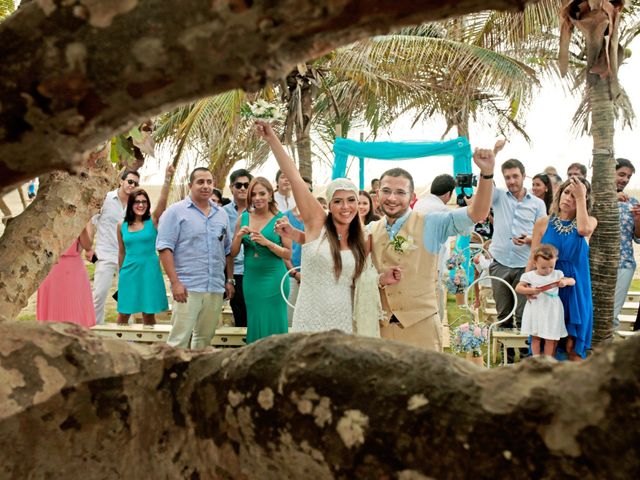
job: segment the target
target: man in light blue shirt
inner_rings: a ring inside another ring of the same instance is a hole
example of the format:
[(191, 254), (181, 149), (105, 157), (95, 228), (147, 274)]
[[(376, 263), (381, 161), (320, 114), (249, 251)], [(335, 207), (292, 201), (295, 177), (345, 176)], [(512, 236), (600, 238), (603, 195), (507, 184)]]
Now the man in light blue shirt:
[(172, 315), (172, 329), (167, 341), (169, 345), (185, 348), (199, 349), (210, 345), (220, 316), (224, 292), (231, 299), (234, 293), (233, 278), (233, 260), (230, 254), (232, 232), (227, 214), (210, 199), (213, 189), (213, 177), (208, 169), (200, 167), (191, 172), (189, 184), (190, 195), (185, 199), (170, 206), (160, 218), (156, 246), (160, 253), (161, 262), (170, 281), (173, 298)]
[[(526, 190), (523, 185), (525, 174), (524, 165), (518, 160), (512, 159), (502, 163), (501, 170), (508, 190), (494, 189), (492, 203), (494, 214), (494, 233), (489, 251), (494, 258), (489, 271), (491, 276), (502, 278), (515, 288), (525, 270), (530, 254), (533, 228), (537, 219), (546, 216), (546, 208), (544, 202)], [(514, 306), (513, 294), (505, 284), (499, 281), (492, 280), (492, 285), (498, 318), (503, 319), (511, 312)], [(501, 326), (512, 327), (519, 326), (526, 299), (523, 295), (519, 295), (514, 320), (513, 316)]]
[[(247, 209), (248, 203), (247, 194), (249, 185), (253, 177), (246, 169), (239, 169), (232, 172), (230, 176), (230, 188), (234, 199), (230, 203), (223, 207), (229, 218), (231, 236), (235, 231), (238, 217)], [(233, 313), (235, 327), (247, 327), (247, 317), (245, 301), (243, 291), (244, 257), (244, 250), (242, 245), (239, 253), (234, 259), (234, 268), (233, 275), (235, 291), (233, 298), (229, 300)]]

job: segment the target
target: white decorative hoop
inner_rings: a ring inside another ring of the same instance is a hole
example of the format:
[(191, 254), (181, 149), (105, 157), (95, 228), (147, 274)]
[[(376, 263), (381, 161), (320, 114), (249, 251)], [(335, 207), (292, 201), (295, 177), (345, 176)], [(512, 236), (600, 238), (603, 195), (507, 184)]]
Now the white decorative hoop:
[(285, 296), (284, 289), (284, 281), (289, 277), (292, 272), (298, 271), (300, 270), (300, 266), (294, 266), (286, 272), (282, 279), (280, 283), (280, 291), (281, 295), (287, 304), (287, 305), (293, 309), (295, 309), (295, 305), (291, 304), (288, 300), (287, 296)]
[(469, 285), (465, 291), (464, 301), (465, 301), (464, 305), (467, 309), (472, 310), (469, 306), (469, 292), (474, 285), (481, 280), (491, 279), (500, 281), (506, 285), (512, 292), (514, 300), (514, 306), (510, 313), (504, 318), (489, 325), (488, 329), (487, 348), (487, 368), (490, 368), (491, 364), (490, 362), (491, 358), (491, 333), (493, 328), (507, 321), (514, 315), (517, 308), (517, 295), (513, 287), (506, 281), (502, 278), (490, 275), (481, 279), (480, 277), (476, 279)]

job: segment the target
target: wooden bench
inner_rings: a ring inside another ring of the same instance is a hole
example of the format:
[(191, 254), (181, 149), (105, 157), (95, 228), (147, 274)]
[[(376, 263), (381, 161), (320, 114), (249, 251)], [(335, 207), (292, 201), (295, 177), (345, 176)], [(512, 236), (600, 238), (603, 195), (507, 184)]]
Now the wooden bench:
[(627, 292), (626, 301), (629, 302), (640, 302), (640, 291), (629, 291)]
[(621, 312), (622, 314), (635, 315), (637, 314), (640, 303), (638, 302), (632, 302), (626, 301), (623, 305)]
[(636, 316), (635, 314), (631, 315), (627, 314), (621, 314), (617, 317), (620, 323), (619, 330), (622, 331), (633, 331), (634, 323), (635, 325)]
[(515, 329), (505, 329), (503, 330), (495, 330), (491, 332), (492, 350), (496, 355), (498, 351), (498, 344), (502, 344), (503, 361), (503, 365), (506, 365), (507, 355), (507, 349), (512, 348), (516, 349), (523, 348), (528, 348), (527, 341), (529, 337), (528, 335), (520, 333), (520, 331)]
[(640, 331), (623, 331), (619, 330), (615, 332), (620, 338), (625, 339), (633, 336), (639, 333), (640, 333)]
[[(125, 326), (118, 325), (114, 323), (97, 325), (90, 329), (98, 335), (110, 338), (122, 339), (122, 340), (148, 343), (159, 342), (166, 342), (171, 330), (171, 325), (163, 324), (158, 324), (151, 326), (144, 326), (138, 323)], [(218, 347), (237, 347), (246, 345), (246, 327), (232, 327), (220, 326), (216, 331), (210, 345)]]

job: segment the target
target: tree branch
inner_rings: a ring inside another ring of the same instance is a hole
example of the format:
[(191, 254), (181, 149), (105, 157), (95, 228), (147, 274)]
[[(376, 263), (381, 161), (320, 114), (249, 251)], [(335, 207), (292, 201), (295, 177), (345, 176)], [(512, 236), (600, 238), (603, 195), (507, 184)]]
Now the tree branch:
[(67, 249), (78, 236), (89, 220), (99, 209), (109, 188), (113, 185), (115, 172), (109, 160), (109, 149), (105, 148), (86, 157), (83, 170), (77, 176), (58, 171), (42, 177), (38, 194), (35, 199), (24, 212), (9, 221), (0, 241), (0, 322), (14, 319), (27, 304), (30, 297), (36, 290), (58, 259), (59, 255)]
[(387, 32), (392, 28), (487, 9), (520, 9), (536, 0), (464, 0), (453, 2), (434, 0), (379, 0), (374, 3), (352, 0), (213, 1), (195, 0), (98, 0), (75, 2), (47, 0), (26, 4), (0, 25), (0, 158), (0, 189), (54, 169), (77, 172), (81, 169), (83, 152), (143, 120), (182, 103), (238, 87), (253, 91), (284, 76), (297, 63), (320, 55), (338, 46), (372, 34)]
[(0, 374), (4, 380), (0, 395), (1, 426), (0, 457), (4, 470), (15, 478), (58, 477), (67, 479), (106, 478), (345, 478), (516, 478), (636, 478), (640, 459), (634, 452), (640, 433), (634, 426), (634, 404), (639, 396), (640, 337), (627, 340), (581, 364), (530, 359), (509, 368), (482, 370), (467, 361), (394, 342), (361, 338), (334, 332), (312, 335), (297, 334), (273, 336), (238, 350), (187, 352), (160, 345), (141, 347), (114, 340), (101, 340), (76, 325), (20, 323), (0, 325)]

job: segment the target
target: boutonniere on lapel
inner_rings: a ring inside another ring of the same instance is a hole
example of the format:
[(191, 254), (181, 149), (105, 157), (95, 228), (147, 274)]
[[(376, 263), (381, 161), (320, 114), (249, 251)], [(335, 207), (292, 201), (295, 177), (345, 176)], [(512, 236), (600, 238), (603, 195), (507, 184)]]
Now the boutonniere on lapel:
[(404, 254), (411, 250), (415, 250), (417, 247), (415, 244), (412, 236), (409, 236), (406, 238), (400, 235), (396, 235), (390, 242), (389, 245), (393, 248), (396, 253)]

